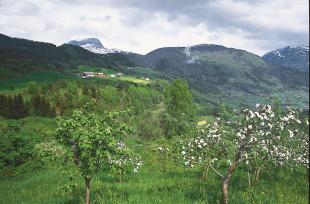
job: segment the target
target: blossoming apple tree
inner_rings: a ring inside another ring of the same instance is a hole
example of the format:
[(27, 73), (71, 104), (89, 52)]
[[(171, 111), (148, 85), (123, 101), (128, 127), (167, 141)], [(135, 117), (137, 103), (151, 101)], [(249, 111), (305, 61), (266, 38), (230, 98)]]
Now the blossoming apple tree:
[(309, 168), (309, 159), (308, 161), (309, 151), (308, 147), (309, 141), (309, 137), (302, 127), (303, 123), (298, 116), (298, 111), (289, 108), (284, 112), (274, 111), (270, 105), (261, 105), (257, 104), (254, 110), (246, 109), (242, 110), (239, 115), (235, 117), (233, 122), (229, 121), (224, 121), (218, 118), (214, 123), (207, 125), (199, 130), (197, 136), (186, 141), (181, 148), (181, 155), (184, 160), (184, 164), (187, 168), (191, 168), (195, 165), (200, 164), (205, 165), (216, 173), (222, 180), (222, 203), (228, 203), (228, 189), (231, 178), (237, 167), (241, 162), (252, 166), (253, 161), (258, 161), (262, 164), (269, 162), (275, 165), (288, 165), (291, 167), (298, 165), (303, 165)]
[(62, 155), (65, 161), (62, 163), (68, 165), (73, 164), (84, 179), (86, 188), (85, 203), (90, 204), (90, 182), (96, 173), (104, 171), (114, 172), (120, 175), (128, 172), (129, 168), (133, 168), (133, 172), (137, 172), (142, 163), (138, 156), (134, 154), (132, 150), (125, 145), (123, 141), (125, 136), (132, 131), (132, 128), (121, 120), (120, 119), (123, 113), (115, 111), (107, 113), (102, 116), (82, 110), (78, 109), (73, 111), (73, 113), (70, 117), (57, 119), (57, 123), (58, 127), (56, 133), (56, 141), (59, 146), (55, 145), (55, 142), (50, 144), (41, 144), (37, 146), (37, 149), (45, 155), (55, 155), (52, 151), (55, 151), (56, 155)]

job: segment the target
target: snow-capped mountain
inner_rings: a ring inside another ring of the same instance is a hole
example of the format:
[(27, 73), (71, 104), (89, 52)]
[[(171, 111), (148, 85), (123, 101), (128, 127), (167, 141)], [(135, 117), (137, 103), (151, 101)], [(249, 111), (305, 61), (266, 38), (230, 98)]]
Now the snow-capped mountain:
[(274, 64), (289, 67), (295, 68), (299, 70), (309, 71), (309, 46), (299, 45), (295, 46), (288, 46), (278, 49), (274, 50), (263, 55), (264, 60), (268, 62)]
[(78, 40), (73, 40), (68, 42), (67, 44), (69, 44), (79, 46), (85, 49), (94, 53), (102, 54), (115, 53), (122, 53), (123, 51), (114, 48), (110, 49), (105, 47), (101, 44), (100, 40), (96, 38), (86, 38), (88, 39)]

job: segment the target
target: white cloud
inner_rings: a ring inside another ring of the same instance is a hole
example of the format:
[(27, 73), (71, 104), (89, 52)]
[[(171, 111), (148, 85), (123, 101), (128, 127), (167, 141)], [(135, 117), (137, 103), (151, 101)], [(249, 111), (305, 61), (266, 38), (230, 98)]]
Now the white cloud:
[(167, 1), (161, 0), (147, 0), (143, 1), (137, 0), (108, 0), (104, 1), (94, 0), (85, 1), (77, 0), (47, 0), (43, 1), (37, 0), (0, 0), (0, 32), (11, 36), (28, 38), (34, 40), (51, 42), (59, 45), (70, 40), (91, 37), (98, 37), (106, 47), (113, 47), (128, 51), (132, 51), (140, 53), (146, 53), (154, 49), (165, 46), (182, 46), (203, 43), (211, 43), (248, 50), (260, 55), (272, 49), (291, 44), (308, 44), (309, 38), (308, 21), (309, 23), (308, 2), (303, 0), (290, 1), (286, 0), (276, 0), (272, 1), (262, 0), (243, 1), (239, 0), (218, 0), (208, 1), (198, 0), (194, 1), (176, 0)]

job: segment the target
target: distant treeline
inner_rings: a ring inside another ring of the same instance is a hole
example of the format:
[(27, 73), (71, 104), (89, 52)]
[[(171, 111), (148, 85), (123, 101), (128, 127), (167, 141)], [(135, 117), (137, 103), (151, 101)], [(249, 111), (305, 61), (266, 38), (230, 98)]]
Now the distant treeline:
[(39, 95), (32, 96), (30, 100), (31, 101), (26, 101), (21, 94), (20, 94), (12, 96), (8, 95), (0, 95), (0, 116), (1, 116), (8, 119), (18, 119), (26, 117), (32, 115), (42, 116), (49, 117), (54, 117), (55, 115), (55, 111), (51, 106), (49, 102), (43, 97)]

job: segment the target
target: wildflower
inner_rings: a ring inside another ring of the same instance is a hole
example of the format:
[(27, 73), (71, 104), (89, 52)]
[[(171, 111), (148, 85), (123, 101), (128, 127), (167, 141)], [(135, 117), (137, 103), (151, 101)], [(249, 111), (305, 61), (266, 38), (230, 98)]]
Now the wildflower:
[(289, 136), (291, 139), (294, 135), (294, 133), (290, 130), (288, 130), (289, 134)]

